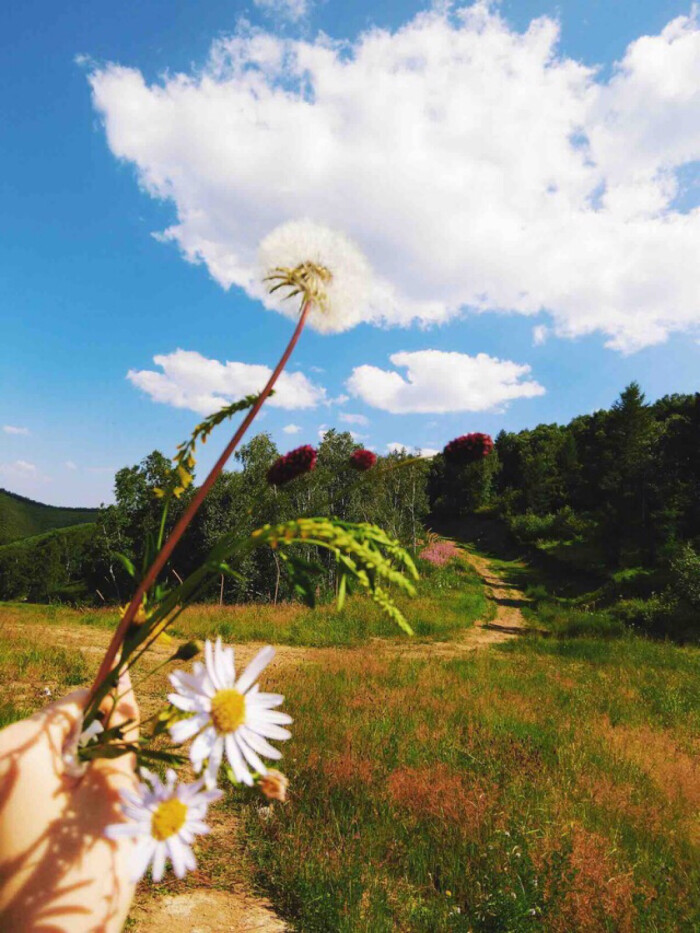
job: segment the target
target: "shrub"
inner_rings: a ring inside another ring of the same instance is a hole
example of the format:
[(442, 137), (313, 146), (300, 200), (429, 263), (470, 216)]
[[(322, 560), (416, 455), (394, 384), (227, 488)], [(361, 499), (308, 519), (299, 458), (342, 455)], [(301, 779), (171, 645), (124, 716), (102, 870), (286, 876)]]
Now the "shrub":
[(680, 600), (684, 601), (695, 609), (700, 610), (700, 557), (690, 544), (685, 544), (678, 555), (671, 563), (671, 574), (670, 591)]

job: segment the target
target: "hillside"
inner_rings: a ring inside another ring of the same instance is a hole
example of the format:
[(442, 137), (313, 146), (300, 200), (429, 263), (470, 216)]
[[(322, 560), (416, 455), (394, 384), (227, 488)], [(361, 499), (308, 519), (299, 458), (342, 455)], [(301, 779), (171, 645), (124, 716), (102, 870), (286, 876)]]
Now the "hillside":
[(0, 488), (0, 545), (41, 534), (52, 530), (95, 521), (98, 510), (89, 508), (56, 507), (43, 504)]

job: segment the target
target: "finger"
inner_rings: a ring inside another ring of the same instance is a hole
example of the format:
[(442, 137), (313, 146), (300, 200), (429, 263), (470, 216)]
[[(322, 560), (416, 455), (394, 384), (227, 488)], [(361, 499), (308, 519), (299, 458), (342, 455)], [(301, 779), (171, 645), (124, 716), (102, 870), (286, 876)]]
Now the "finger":
[(134, 741), (138, 738), (140, 715), (138, 705), (133, 690), (128, 670), (124, 670), (121, 674), (114, 691), (105, 698), (100, 705), (100, 710), (103, 714), (106, 726), (113, 727), (129, 724), (124, 733), (125, 741)]
[(48, 707), (32, 716), (30, 721), (35, 721), (43, 726), (51, 739), (62, 744), (81, 726), (88, 693), (85, 689), (74, 692), (52, 704)]
[[(105, 715), (105, 721), (109, 720), (110, 728), (128, 723), (123, 733), (123, 742), (132, 743), (138, 739), (140, 715), (128, 671), (123, 671), (116, 687), (116, 696), (108, 696), (102, 702), (100, 708)], [(128, 775), (130, 782), (134, 780), (135, 759), (133, 753), (114, 759), (97, 759), (93, 764), (100, 772), (108, 774), (118, 783), (120, 776)]]

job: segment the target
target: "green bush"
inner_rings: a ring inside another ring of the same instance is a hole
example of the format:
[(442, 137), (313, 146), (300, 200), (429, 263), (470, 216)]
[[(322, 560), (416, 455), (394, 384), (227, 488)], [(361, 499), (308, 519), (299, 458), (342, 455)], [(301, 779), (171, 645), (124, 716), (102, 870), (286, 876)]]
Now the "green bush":
[(686, 544), (671, 564), (671, 575), (670, 590), (678, 599), (688, 603), (690, 607), (700, 611), (700, 557), (690, 544)]

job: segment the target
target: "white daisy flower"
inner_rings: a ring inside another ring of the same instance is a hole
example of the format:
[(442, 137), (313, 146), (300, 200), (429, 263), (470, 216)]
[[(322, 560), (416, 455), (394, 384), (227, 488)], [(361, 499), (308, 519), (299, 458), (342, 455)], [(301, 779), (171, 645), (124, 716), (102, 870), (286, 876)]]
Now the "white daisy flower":
[[(280, 272), (289, 273), (303, 271), (311, 276), (311, 291), (318, 295), (308, 316), (308, 324), (319, 332), (328, 333), (345, 331), (366, 320), (371, 316), (367, 308), (372, 287), (372, 272), (368, 262), (357, 246), (343, 234), (308, 219), (286, 222), (276, 228), (264, 238), (259, 247), (259, 261), (263, 278), (278, 278)], [(282, 288), (264, 300), (266, 305), (293, 318), (298, 318), (299, 307), (294, 298), (284, 299), (291, 289)]]
[(195, 737), (190, 750), (190, 758), (196, 773), (208, 762), (205, 777), (209, 785), (214, 785), (225, 752), (237, 781), (251, 786), (254, 782), (249, 767), (262, 776), (268, 772), (259, 755), (276, 760), (282, 757), (281, 752), (269, 743), (268, 739), (287, 740), (292, 734), (282, 726), (292, 723), (291, 716), (273, 709), (283, 703), (284, 697), (278, 694), (261, 693), (255, 680), (274, 657), (274, 649), (269, 646), (262, 649), (250, 663), (240, 677), (236, 679), (233, 647), (223, 647), (219, 637), (214, 645), (209, 641), (205, 641), (205, 663), (195, 662), (192, 674), (179, 671), (169, 675), (176, 692), (169, 695), (171, 705), (193, 715), (170, 725), (172, 741), (179, 744)]
[(180, 878), (197, 866), (191, 844), (196, 836), (207, 834), (210, 829), (204, 822), (209, 804), (223, 796), (219, 789), (204, 790), (204, 779), (192, 784), (178, 784), (175, 772), (169, 768), (165, 784), (154, 774), (142, 768), (141, 775), (144, 781), (139, 784), (135, 792), (121, 790), (121, 809), (130, 821), (110, 825), (105, 828), (105, 835), (111, 839), (131, 837), (136, 841), (132, 866), (132, 881), (138, 881), (152, 863), (152, 878), (157, 882), (163, 878), (167, 858), (171, 863), (176, 876)]

